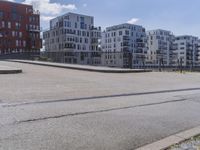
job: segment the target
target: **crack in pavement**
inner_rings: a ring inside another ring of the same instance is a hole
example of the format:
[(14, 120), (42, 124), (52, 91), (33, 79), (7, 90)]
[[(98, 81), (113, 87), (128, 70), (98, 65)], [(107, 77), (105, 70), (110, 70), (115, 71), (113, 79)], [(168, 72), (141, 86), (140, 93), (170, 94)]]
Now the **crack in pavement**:
[(157, 91), (147, 92), (133, 93), (121, 94), (111, 95), (97, 96), (89, 97), (75, 98), (60, 100), (53, 100), (43, 101), (27, 102), (11, 104), (2, 104), (2, 107), (14, 107), (28, 105), (44, 104), (51, 103), (63, 102), (74, 101), (89, 100), (93, 99), (98, 100), (106, 98), (111, 98), (126, 97), (133, 96), (146, 95), (159, 94), (179, 92), (190, 91), (195, 91), (200, 90), (200, 88), (186, 88), (188, 89), (183, 89), (167, 90)]
[(174, 100), (162, 102), (153, 103), (145, 104), (131, 106), (123, 107), (113, 108), (100, 110), (92, 111), (81, 112), (73, 113), (66, 114), (62, 115), (52, 116), (40, 118), (30, 119), (18, 121), (14, 122), (14, 124), (17, 124), (26, 123), (40, 121), (51, 119), (56, 119), (66, 117), (71, 117), (76, 116), (89, 114), (100, 113), (114, 111), (128, 109), (132, 109), (140, 107), (145, 107), (149, 106), (160, 105), (169, 103), (173, 103), (186, 101), (189, 99), (176, 99), (178, 100)]

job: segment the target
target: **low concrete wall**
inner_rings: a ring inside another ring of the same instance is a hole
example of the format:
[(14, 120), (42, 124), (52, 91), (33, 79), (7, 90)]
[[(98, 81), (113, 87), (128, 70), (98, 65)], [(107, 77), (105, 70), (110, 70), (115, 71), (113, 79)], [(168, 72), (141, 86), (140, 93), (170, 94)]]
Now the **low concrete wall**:
[(11, 59), (24, 59), (22, 60), (26, 59), (28, 60), (32, 60), (36, 57), (39, 57), (40, 55), (40, 53), (38, 52), (30, 52), (32, 53), (27, 52), (25, 53), (19, 53), (5, 54), (0, 54), (0, 60)]
[(38, 65), (54, 67), (70, 69), (77, 70), (88, 71), (93, 72), (110, 73), (137, 73), (148, 72), (152, 72), (152, 70), (148, 69), (123, 69), (115, 68), (103, 67), (99, 67), (83, 65), (64, 64), (60, 63), (52, 63), (48, 62), (34, 61), (18, 60), (7, 60), (9, 61), (21, 63), (25, 63), (29, 64)]
[(22, 69), (18, 68), (10, 67), (4, 66), (0, 66), (0, 74), (13, 74), (22, 73)]

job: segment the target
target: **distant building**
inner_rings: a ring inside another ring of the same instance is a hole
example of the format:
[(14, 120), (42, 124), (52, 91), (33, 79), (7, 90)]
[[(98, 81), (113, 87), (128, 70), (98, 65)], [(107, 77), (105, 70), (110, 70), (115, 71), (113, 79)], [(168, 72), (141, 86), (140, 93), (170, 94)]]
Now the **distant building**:
[(77, 64), (100, 65), (101, 63), (101, 56), (99, 44), (101, 36), (101, 28), (99, 27), (94, 27), (94, 17), (78, 14), (72, 13), (68, 13), (53, 19), (50, 22), (50, 29), (42, 34), (45, 42), (44, 44), (45, 46), (45, 51), (48, 55), (53, 61), (66, 63)]
[(173, 63), (176, 67), (177, 66), (181, 64), (183, 65), (181, 66), (189, 67), (198, 66), (200, 63), (200, 56), (199, 58), (200, 50), (200, 41), (197, 37), (186, 35), (183, 36), (178, 36), (175, 38), (174, 47), (174, 56)]
[(125, 23), (127, 24), (124, 24), (113, 26), (106, 28), (106, 31), (102, 33), (101, 47), (102, 51), (102, 65), (107, 66), (113, 67), (130, 68), (135, 68), (144, 66), (145, 62), (145, 56), (147, 51), (146, 42), (146, 35), (145, 30), (146, 29), (141, 26), (129, 24)]
[(42, 43), (40, 37), (40, 15), (38, 11), (34, 11), (32, 6), (30, 5), (21, 4), (12, 2), (4, 1), (0, 1), (0, 56), (2, 57), (4, 56), (11, 57), (13, 56), (18, 58), (19, 57), (35, 55), (40, 53), (40, 49), (42, 45)]
[(159, 30), (155, 30), (147, 31), (148, 42), (147, 43), (148, 47), (147, 58), (148, 65), (153, 66), (160, 66), (158, 65), (171, 66), (172, 64), (173, 44), (175, 37), (172, 32), (164, 30), (158, 29)]

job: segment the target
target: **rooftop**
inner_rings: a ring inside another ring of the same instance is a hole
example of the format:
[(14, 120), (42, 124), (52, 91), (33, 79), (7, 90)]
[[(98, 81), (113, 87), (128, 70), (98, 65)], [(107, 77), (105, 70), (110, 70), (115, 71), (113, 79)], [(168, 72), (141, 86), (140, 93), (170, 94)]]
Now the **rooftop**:
[(133, 24), (125, 23), (121, 24), (112, 26), (106, 28), (106, 31), (114, 30), (125, 29), (123, 28), (130, 29), (133, 27), (141, 27), (143, 26)]

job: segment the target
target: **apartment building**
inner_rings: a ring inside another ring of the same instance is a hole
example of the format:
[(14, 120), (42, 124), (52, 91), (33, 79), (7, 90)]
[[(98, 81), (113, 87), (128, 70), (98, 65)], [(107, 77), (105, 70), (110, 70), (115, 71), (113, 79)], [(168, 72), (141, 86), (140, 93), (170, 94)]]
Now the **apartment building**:
[(159, 29), (155, 30), (147, 31), (147, 43), (148, 47), (147, 58), (147, 64), (151, 66), (160, 66), (158, 65), (170, 66), (172, 65), (173, 49), (173, 44), (175, 37), (171, 31), (161, 30), (162, 29)]
[(29, 5), (22, 4), (6, 1), (0, 1), (0, 57), (13, 56), (19, 57), (24, 55), (29, 56), (37, 54), (39, 54), (42, 43), (40, 37), (40, 16), (39, 11), (34, 11), (33, 6)]
[(200, 44), (200, 39), (199, 41), (198, 37), (186, 35), (182, 35), (184, 36), (177, 36), (175, 39), (174, 46), (174, 50), (173, 54), (174, 56), (173, 61), (173, 65), (177, 66), (181, 65), (185, 67), (188, 67), (199, 66), (200, 62), (200, 56), (199, 58), (200, 50), (199, 48)]
[(101, 47), (102, 51), (102, 65), (107, 66), (113, 67), (130, 68), (136, 68), (144, 66), (145, 62), (145, 56), (147, 51), (146, 42), (146, 34), (145, 30), (146, 29), (141, 26), (125, 23), (126, 24), (122, 24), (109, 27), (102, 33)]
[(198, 51), (197, 56), (198, 62), (195, 64), (198, 66), (200, 66), (200, 38), (198, 41)]
[(78, 14), (72, 13), (67, 13), (63, 15), (53, 19), (50, 22), (50, 29), (47, 31), (43, 33), (44, 43), (45, 47), (45, 51), (48, 55), (53, 61), (66, 63), (77, 64), (100, 65), (101, 63), (101, 56), (99, 44), (101, 36), (101, 28), (99, 27), (94, 27), (94, 18), (95, 17)]

